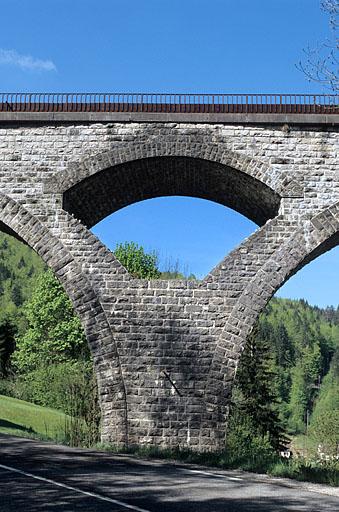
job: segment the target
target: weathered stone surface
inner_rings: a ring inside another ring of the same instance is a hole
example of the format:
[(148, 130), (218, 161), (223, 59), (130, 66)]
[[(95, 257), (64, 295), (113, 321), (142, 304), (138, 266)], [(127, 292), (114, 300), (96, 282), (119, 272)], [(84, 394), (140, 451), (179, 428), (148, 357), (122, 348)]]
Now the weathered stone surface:
[[(117, 444), (156, 444), (162, 446), (186, 446), (201, 450), (217, 450), (224, 442), (231, 388), (241, 351), (259, 313), (278, 288), (302, 266), (339, 242), (339, 209), (338, 128), (329, 124), (284, 126), (216, 123), (100, 122), (39, 121), (36, 117), (34, 122), (0, 122), (0, 227), (30, 245), (54, 271), (70, 297), (85, 329), (97, 372), (102, 412), (102, 439)], [(258, 223), (262, 227), (228, 255), (202, 282), (182, 281), (149, 281), (133, 279), (112, 254), (88, 229), (107, 215), (133, 202), (165, 195), (187, 195), (209, 199), (231, 207)]]

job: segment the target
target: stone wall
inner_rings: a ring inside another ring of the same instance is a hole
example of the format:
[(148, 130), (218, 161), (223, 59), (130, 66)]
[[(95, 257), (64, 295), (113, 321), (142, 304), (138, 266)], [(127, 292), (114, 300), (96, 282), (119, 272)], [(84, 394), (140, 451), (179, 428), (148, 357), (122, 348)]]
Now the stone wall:
[[(338, 243), (339, 209), (338, 128), (328, 124), (310, 126), (284, 125), (213, 124), (98, 122), (28, 123), (0, 122), (0, 221), (3, 228), (33, 247), (54, 271), (65, 287), (84, 326), (95, 363), (102, 408), (102, 439), (117, 444), (155, 444), (161, 446), (186, 446), (201, 450), (215, 450), (224, 443), (230, 394), (238, 361), (246, 339), (263, 307), (286, 279), (310, 260)], [(101, 219), (122, 207), (144, 199), (165, 195), (187, 195), (209, 199), (231, 207), (262, 226), (229, 255), (201, 281), (149, 281), (133, 279), (112, 254), (88, 229)]]

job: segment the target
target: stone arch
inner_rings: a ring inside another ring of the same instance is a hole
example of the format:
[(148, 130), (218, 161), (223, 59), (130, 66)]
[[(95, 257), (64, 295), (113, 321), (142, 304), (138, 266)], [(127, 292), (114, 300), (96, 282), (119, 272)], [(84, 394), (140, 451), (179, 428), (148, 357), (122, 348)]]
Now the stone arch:
[(177, 140), (143, 143), (133, 142), (124, 144), (106, 152), (90, 156), (78, 162), (73, 162), (63, 171), (54, 174), (53, 178), (45, 183), (45, 192), (55, 192), (63, 195), (63, 208), (73, 214), (89, 227), (116, 210), (140, 200), (167, 195), (188, 195), (212, 200), (231, 207), (261, 225), (277, 214), (281, 197), (287, 184), (285, 177), (276, 175), (268, 165), (262, 162), (231, 151), (222, 143), (204, 143), (188, 141), (178, 136)]
[[(278, 247), (248, 283), (234, 306), (215, 349), (209, 377), (206, 388), (206, 404), (212, 405), (216, 395), (215, 390), (219, 388), (220, 405), (227, 403), (230, 384), (234, 379), (239, 359), (247, 338), (257, 320), (260, 313), (277, 290), (293, 275), (307, 264), (334, 247), (339, 244), (339, 202), (336, 203), (319, 212), (310, 219), (305, 219), (296, 231), (292, 232), (288, 238)], [(213, 396), (208, 389), (214, 389)], [(227, 390), (225, 395), (225, 383)]]
[[(110, 332), (108, 321), (92, 287), (81, 271), (68, 249), (31, 213), (15, 200), (1, 193), (0, 198), (0, 229), (30, 246), (52, 270), (63, 286), (67, 294), (70, 298), (83, 326), (93, 358), (98, 380), (99, 394), (101, 398), (101, 407), (103, 415), (103, 428), (107, 427), (104, 422), (110, 421), (109, 428), (115, 430), (114, 434), (121, 443), (127, 443), (127, 426), (126, 393), (121, 372), (119, 357), (113, 338)], [(112, 407), (117, 410), (113, 425), (111, 416), (105, 417), (105, 410), (108, 409), (110, 415)], [(107, 369), (107, 362), (104, 356), (107, 351), (110, 356), (110, 367)], [(110, 403), (105, 403), (105, 397), (110, 396)], [(117, 402), (112, 406), (113, 401)]]

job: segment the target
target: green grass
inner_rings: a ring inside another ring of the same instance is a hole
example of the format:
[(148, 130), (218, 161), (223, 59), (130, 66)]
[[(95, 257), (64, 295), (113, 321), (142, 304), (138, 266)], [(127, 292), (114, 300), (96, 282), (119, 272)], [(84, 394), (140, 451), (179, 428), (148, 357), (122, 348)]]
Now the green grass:
[(316, 440), (310, 436), (299, 434), (291, 438), (291, 445), (293, 453), (298, 453), (306, 458), (316, 457), (317, 451), (318, 444)]
[(332, 461), (321, 463), (303, 458), (287, 460), (281, 458), (275, 454), (265, 454), (261, 457), (256, 454), (252, 457), (249, 453), (244, 457), (237, 457), (234, 453), (225, 451), (217, 453), (200, 453), (191, 451), (188, 449), (163, 449), (155, 447), (151, 447), (135, 446), (128, 449), (116, 447), (112, 445), (98, 444), (95, 448), (113, 453), (126, 453), (131, 454), (137, 457), (146, 458), (151, 460), (155, 458), (195, 464), (224, 469), (238, 469), (256, 473), (265, 473), (271, 476), (324, 484), (336, 487), (339, 486), (339, 461)]
[(62, 440), (66, 416), (64, 413), (56, 410), (36, 405), (25, 401), (10, 397), (0, 395), (0, 433), (2, 433), (24, 437), (28, 437), (53, 440)]

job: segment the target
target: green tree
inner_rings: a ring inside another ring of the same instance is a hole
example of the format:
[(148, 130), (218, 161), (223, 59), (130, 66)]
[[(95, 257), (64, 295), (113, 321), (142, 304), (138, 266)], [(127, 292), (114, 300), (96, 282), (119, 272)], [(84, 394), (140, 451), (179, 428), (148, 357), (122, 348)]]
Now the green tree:
[(17, 307), (22, 305), (23, 301), (23, 297), (21, 288), (20, 287), (17, 283), (14, 283), (11, 289), (11, 298), (13, 302)]
[(315, 422), (313, 423), (311, 431), (312, 435), (317, 443), (321, 444), (323, 450), (326, 454), (331, 456), (335, 456), (339, 455), (339, 409), (332, 410), (334, 411), (329, 411), (318, 416)]
[(25, 304), (24, 313), (29, 326), (25, 333), (17, 339), (17, 349), (13, 355), (13, 362), (18, 370), (23, 373), (34, 370), (44, 365), (55, 364), (70, 360), (89, 358), (89, 351), (86, 339), (79, 319), (75, 314), (71, 302), (60, 284), (49, 270), (38, 278), (37, 285), (30, 300)]
[(0, 326), (0, 378), (5, 378), (8, 373), (10, 358), (13, 353), (15, 349), (15, 327), (9, 320), (5, 320)]
[(22, 256), (19, 261), (18, 264), (18, 268), (20, 269), (24, 267), (26, 267), (26, 263), (24, 257)]
[(301, 356), (296, 365), (292, 371), (292, 382), (289, 408), (291, 413), (289, 421), (289, 428), (294, 432), (304, 432), (306, 425), (307, 411), (311, 412), (317, 387), (317, 383), (320, 375), (321, 363), (321, 354), (319, 345), (317, 343), (312, 347), (307, 346), (303, 348)]
[(326, 415), (334, 410), (339, 410), (339, 346), (333, 356), (328, 374), (324, 378), (322, 382), (319, 394), (316, 400), (311, 420), (311, 425), (318, 421), (320, 417), (326, 417)]
[(280, 322), (276, 328), (275, 337), (275, 345), (277, 360), (277, 364), (283, 368), (291, 366), (293, 359), (294, 361), (294, 356), (293, 347), (285, 326)]
[(268, 343), (259, 336), (257, 327), (252, 332), (248, 340), (240, 361), (236, 382), (238, 397), (234, 406), (233, 414), (247, 423), (247, 426), (252, 425), (253, 436), (259, 436), (263, 437), (267, 436), (273, 448), (279, 450), (284, 446), (286, 441), (281, 423), (279, 418), (277, 406), (277, 396), (274, 383), (276, 374), (272, 371), (273, 363), (272, 355)]
[(5, 281), (5, 280), (10, 278), (11, 277), (11, 273), (9, 269), (7, 268), (6, 264), (1, 261), (0, 262), (0, 279), (1, 281)]
[(135, 277), (143, 279), (160, 279), (161, 273), (158, 268), (158, 259), (155, 252), (147, 253), (144, 251), (143, 247), (133, 242), (124, 242), (117, 245), (114, 251), (115, 255), (123, 266)]

